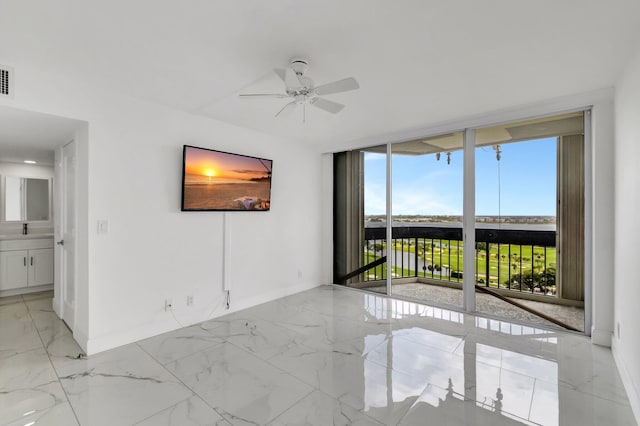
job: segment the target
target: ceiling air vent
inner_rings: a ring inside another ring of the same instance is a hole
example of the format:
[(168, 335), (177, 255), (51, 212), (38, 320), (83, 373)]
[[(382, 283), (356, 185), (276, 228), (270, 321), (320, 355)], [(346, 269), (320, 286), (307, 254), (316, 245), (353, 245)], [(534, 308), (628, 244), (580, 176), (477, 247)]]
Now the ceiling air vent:
[(0, 65), (0, 97), (13, 97), (13, 69), (6, 66)]

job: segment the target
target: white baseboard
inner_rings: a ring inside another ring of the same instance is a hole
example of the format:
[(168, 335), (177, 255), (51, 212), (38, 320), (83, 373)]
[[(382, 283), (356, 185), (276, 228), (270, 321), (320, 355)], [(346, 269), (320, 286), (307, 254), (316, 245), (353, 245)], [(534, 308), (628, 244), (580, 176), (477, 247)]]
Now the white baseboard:
[(155, 320), (147, 324), (124, 331), (88, 339), (83, 336), (74, 336), (87, 355), (91, 355), (151, 337), (181, 328), (181, 325), (188, 326), (202, 322), (237, 311), (248, 308), (280, 298), (314, 288), (321, 284), (304, 283), (289, 287), (279, 288), (269, 292), (260, 294), (250, 298), (242, 300), (234, 299), (233, 289), (231, 292), (230, 310), (220, 309), (212, 313), (204, 309), (204, 315), (199, 317), (194, 316), (188, 319), (180, 316), (180, 325), (172, 315), (166, 316), (159, 321)]
[(89, 353), (87, 351), (88, 341), (88, 337), (82, 333), (78, 331), (73, 331), (73, 337), (74, 339), (85, 353), (85, 354)]
[(611, 344), (612, 353), (622, 380), (626, 392), (634, 415), (637, 423), (640, 424), (640, 393), (628, 371), (624, 360), (618, 350), (616, 337), (612, 337)]
[(320, 286), (320, 284), (315, 284), (305, 283), (289, 287), (279, 289), (269, 292), (260, 294), (245, 300), (235, 301), (233, 299), (233, 291), (231, 291), (231, 309), (224, 313), (229, 313), (245, 309), (280, 298), (284, 297), (314, 288)]
[(61, 314), (59, 306), (60, 306), (60, 299), (55, 296), (56, 293), (54, 291), (54, 295), (52, 301), (52, 306), (53, 310), (59, 318), (61, 318)]
[(25, 287), (7, 290), (0, 290), (0, 297), (7, 297), (19, 295), (26, 295), (32, 293), (53, 290), (54, 287), (53, 284), (48, 284), (44, 285), (28, 287)]
[[(144, 339), (150, 337), (165, 333), (180, 328), (173, 318), (167, 317), (160, 321), (155, 321), (149, 324), (126, 330), (128, 331), (111, 334), (87, 340), (85, 349), (88, 356), (92, 355)], [(81, 346), (82, 342), (78, 342)]]
[(613, 335), (611, 330), (599, 330), (592, 326), (591, 333), (591, 337), (592, 343), (601, 346), (607, 347), (611, 347)]

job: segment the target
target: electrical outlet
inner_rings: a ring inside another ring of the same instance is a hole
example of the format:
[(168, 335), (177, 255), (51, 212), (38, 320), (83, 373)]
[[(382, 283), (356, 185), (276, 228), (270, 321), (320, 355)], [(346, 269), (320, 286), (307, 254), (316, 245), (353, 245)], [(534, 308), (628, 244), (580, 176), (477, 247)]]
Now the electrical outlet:
[(188, 295), (186, 301), (187, 306), (192, 306), (194, 303), (194, 299), (193, 295)]
[(172, 307), (172, 299), (168, 298), (169, 299), (165, 299), (165, 303), (164, 308), (165, 311), (169, 311)]

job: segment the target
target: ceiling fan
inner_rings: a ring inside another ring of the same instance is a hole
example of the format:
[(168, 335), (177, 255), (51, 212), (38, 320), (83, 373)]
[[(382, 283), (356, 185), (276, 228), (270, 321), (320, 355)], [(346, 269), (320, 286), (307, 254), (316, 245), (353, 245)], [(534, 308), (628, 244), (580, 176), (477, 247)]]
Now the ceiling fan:
[(299, 105), (302, 105), (303, 122), (305, 122), (306, 116), (306, 105), (310, 104), (318, 108), (333, 114), (340, 112), (345, 105), (325, 99), (319, 96), (333, 94), (358, 89), (359, 85), (355, 78), (351, 77), (318, 86), (315, 86), (313, 80), (304, 75), (308, 68), (308, 61), (304, 59), (292, 59), (288, 68), (284, 69), (274, 69), (275, 73), (282, 79), (285, 85), (285, 93), (266, 93), (240, 94), (240, 98), (271, 98), (278, 99), (291, 98), (292, 100), (276, 113), (275, 117), (289, 113)]

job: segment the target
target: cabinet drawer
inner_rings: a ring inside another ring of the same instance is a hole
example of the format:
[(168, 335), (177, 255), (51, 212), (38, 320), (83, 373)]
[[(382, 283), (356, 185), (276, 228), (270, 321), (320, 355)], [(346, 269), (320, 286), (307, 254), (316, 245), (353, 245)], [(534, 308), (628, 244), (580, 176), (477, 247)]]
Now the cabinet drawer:
[(35, 238), (33, 239), (20, 239), (0, 240), (0, 251), (19, 250), (37, 249), (52, 248), (54, 247), (53, 238)]

